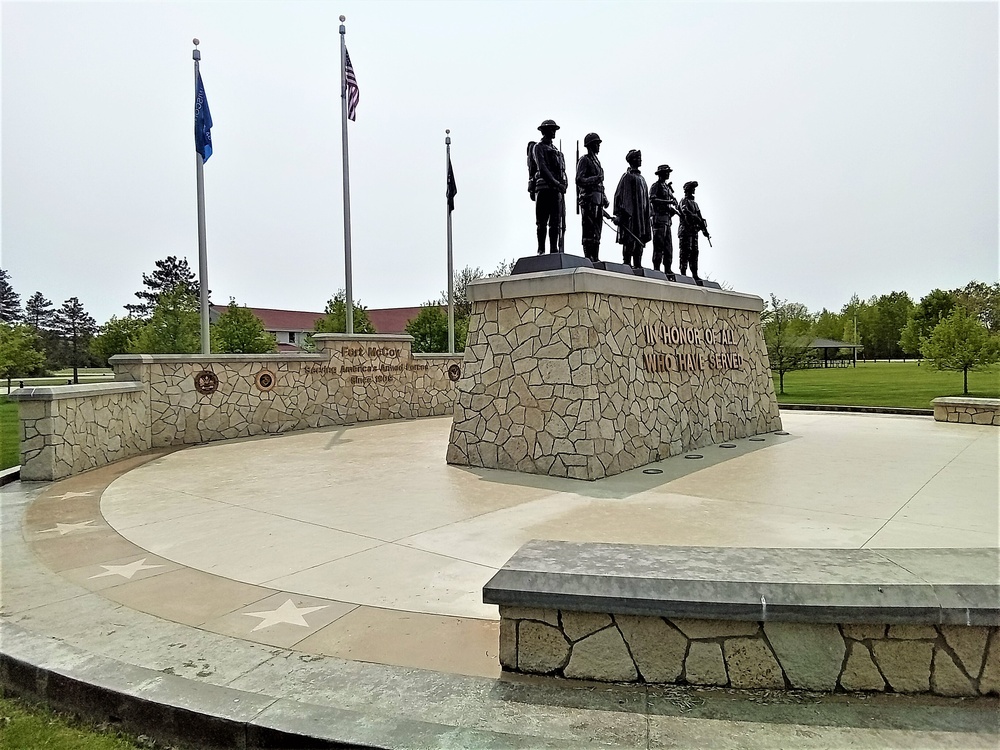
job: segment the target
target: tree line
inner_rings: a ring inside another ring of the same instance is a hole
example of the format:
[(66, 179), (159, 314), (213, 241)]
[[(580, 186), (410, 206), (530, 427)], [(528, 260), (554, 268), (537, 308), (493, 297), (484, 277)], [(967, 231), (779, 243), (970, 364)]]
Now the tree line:
[[(974, 280), (962, 287), (950, 290), (934, 289), (915, 303), (906, 292), (894, 292), (864, 300), (855, 295), (837, 313), (825, 309), (813, 314), (802, 304), (780, 299), (772, 293), (762, 317), (771, 368), (779, 376), (779, 393), (783, 393), (784, 373), (813, 365), (818, 355), (813, 345), (815, 339), (826, 339), (859, 346), (858, 357), (865, 359), (927, 359), (933, 367), (964, 372), (966, 394), (968, 371), (988, 366), (1000, 359), (1000, 281), (989, 284)], [(850, 350), (844, 347), (837, 356), (851, 356)]]

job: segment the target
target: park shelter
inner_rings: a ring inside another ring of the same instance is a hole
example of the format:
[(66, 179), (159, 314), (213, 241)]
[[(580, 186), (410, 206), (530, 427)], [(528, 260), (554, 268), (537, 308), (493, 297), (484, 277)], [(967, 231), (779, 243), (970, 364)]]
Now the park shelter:
[(847, 361), (852, 361), (856, 367), (856, 356), (849, 360), (839, 360), (835, 358), (831, 359), (830, 355), (831, 351), (835, 352), (840, 349), (850, 349), (855, 351), (863, 349), (863, 346), (842, 341), (820, 338), (816, 338), (808, 345), (812, 348), (822, 352), (822, 359), (817, 361), (816, 367), (820, 367), (819, 362), (822, 362), (822, 367), (825, 368), (832, 366), (847, 366)]

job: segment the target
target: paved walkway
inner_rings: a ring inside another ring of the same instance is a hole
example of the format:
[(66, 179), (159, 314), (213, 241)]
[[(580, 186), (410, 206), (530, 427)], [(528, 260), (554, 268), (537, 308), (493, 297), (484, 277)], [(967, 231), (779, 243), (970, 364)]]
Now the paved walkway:
[(721, 690), (580, 685), (499, 677), (496, 610), (481, 603), (481, 587), (521, 544), (532, 538), (661, 544), (782, 547), (997, 547), (998, 541), (998, 429), (937, 423), (927, 418), (783, 412), (787, 435), (735, 441), (732, 448), (713, 446), (656, 465), (594, 483), (449, 467), (443, 461), (450, 419), (382, 423), (212, 444), (146, 456), (52, 484), (17, 483), (2, 489), (4, 645), (44, 654), (59, 663), (76, 664), (84, 655), (145, 671), (180, 694), (193, 685), (245, 692), (242, 705), (273, 713), (278, 706), (346, 711), (339, 722), (319, 722), (339, 739), (402, 746), (578, 746), (591, 741), (628, 747), (691, 746), (722, 747), (828, 746), (993, 747), (998, 743), (996, 701), (958, 701), (892, 696), (765, 696)]

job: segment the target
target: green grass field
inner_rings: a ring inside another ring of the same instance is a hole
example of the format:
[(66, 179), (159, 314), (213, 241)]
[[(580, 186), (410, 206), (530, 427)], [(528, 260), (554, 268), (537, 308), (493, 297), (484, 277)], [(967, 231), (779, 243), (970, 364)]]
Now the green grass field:
[(16, 700), (0, 698), (0, 747), (4, 750), (37, 750), (44, 748), (51, 750), (137, 750), (140, 746), (117, 732), (93, 728), (68, 717), (53, 713), (45, 709)]
[[(915, 362), (859, 362), (857, 368), (810, 369), (786, 373), (784, 378), (785, 394), (777, 396), (780, 403), (905, 407), (912, 408), (931, 408), (931, 400), (938, 397), (963, 395), (963, 373), (939, 371), (924, 363), (919, 365)], [(994, 366), (986, 371), (969, 373), (969, 397), (1000, 398), (1000, 367)], [(774, 375), (775, 391), (778, 392), (778, 378)]]
[(19, 465), (19, 438), (18, 407), (16, 403), (10, 402), (4, 397), (0, 396), (0, 470)]

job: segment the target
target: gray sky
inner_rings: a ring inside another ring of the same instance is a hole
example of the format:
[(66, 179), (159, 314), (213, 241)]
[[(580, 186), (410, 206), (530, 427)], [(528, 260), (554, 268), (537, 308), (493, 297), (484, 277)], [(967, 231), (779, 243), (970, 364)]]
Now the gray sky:
[[(592, 130), (601, 134), (607, 191), (613, 193), (630, 148), (641, 148), (648, 181), (658, 163), (670, 163), (676, 188), (694, 178), (715, 247), (702, 246), (701, 272), (745, 292), (837, 309), (849, 298), (905, 290), (913, 296), (998, 277), (998, 7), (996, 3), (525, 2), (4, 2), (2, 6), (2, 260), (23, 300), (38, 289), (57, 304), (75, 294), (100, 323), (123, 310), (157, 259), (178, 254), (197, 267), (191, 38), (200, 37), (215, 152), (205, 167), (210, 284), (214, 302), (318, 311), (344, 282), (338, 15), (347, 15), (347, 40), (362, 94), (356, 122), (349, 124), (355, 297), (370, 307), (410, 306), (435, 298), (447, 286), (444, 130), (451, 128), (458, 193), (454, 218), (455, 268), (470, 265), (492, 270), (499, 261), (534, 253), (534, 207), (528, 197), (524, 149), (542, 119), (556, 119), (571, 175), (576, 141)], [(566, 249), (581, 256), (579, 219), (570, 216)], [(606, 230), (600, 257), (620, 261), (619, 248)]]

